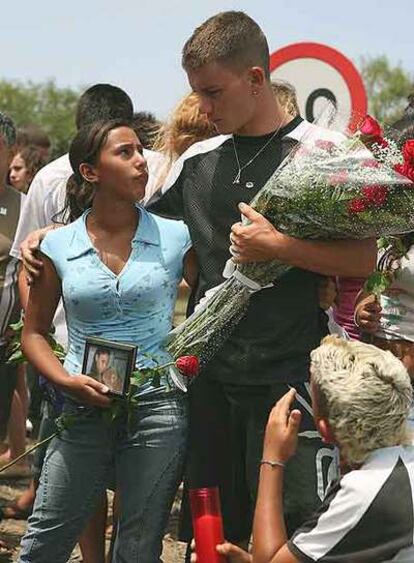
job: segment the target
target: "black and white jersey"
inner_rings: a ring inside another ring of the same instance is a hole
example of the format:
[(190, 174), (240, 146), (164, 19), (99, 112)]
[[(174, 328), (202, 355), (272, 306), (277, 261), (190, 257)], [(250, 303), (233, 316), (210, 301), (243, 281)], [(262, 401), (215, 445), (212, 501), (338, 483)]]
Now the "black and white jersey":
[[(184, 220), (189, 229), (198, 260), (200, 273), (195, 301), (202, 297), (207, 290), (223, 282), (223, 269), (229, 257), (229, 236), (232, 225), (241, 219), (238, 205), (241, 201), (248, 203), (265, 184), (292, 148), (311, 130), (318, 138), (326, 134), (332, 139), (332, 132), (323, 130), (297, 117), (277, 132), (261, 136), (219, 136), (193, 145), (175, 164), (165, 182), (158, 201), (150, 202), (150, 210), (170, 217)], [(211, 377), (227, 383), (250, 384), (264, 384), (303, 381), (308, 379), (309, 355), (327, 332), (326, 321), (319, 307), (317, 287), (319, 276), (311, 272), (292, 267), (273, 287), (262, 290), (251, 297), (246, 313), (223, 346), (205, 368)], [(233, 183), (238, 174), (236, 154), (242, 168), (240, 183)]]
[(354, 470), (342, 477), (340, 481), (332, 486), (319, 510), (296, 532), (288, 543), (289, 549), (301, 562), (374, 563), (394, 561), (414, 562), (413, 536), (414, 532), (413, 498), (414, 484), (414, 448), (397, 446), (376, 450), (358, 470)]

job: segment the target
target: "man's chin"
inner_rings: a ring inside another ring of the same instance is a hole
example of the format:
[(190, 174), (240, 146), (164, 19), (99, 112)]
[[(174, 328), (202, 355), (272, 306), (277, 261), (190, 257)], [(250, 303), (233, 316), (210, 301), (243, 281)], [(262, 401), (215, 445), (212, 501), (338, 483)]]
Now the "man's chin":
[(218, 122), (214, 124), (216, 129), (217, 133), (223, 135), (231, 134), (233, 133), (233, 129), (230, 125), (223, 122)]

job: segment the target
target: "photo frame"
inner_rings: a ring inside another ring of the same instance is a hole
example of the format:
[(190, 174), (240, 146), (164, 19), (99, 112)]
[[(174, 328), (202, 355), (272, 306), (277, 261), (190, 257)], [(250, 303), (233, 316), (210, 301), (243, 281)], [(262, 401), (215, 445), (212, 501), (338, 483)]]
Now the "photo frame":
[(137, 347), (133, 345), (116, 342), (100, 338), (92, 337), (87, 337), (86, 342), (82, 368), (82, 373), (89, 376), (106, 385), (109, 389), (110, 394), (116, 396), (126, 396), (129, 389), (131, 375), (134, 369), (137, 351)]

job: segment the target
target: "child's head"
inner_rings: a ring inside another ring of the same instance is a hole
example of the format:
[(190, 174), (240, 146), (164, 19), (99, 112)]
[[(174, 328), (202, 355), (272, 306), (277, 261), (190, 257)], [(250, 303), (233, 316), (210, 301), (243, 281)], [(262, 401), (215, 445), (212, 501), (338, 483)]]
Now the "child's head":
[(372, 451), (379, 448), (393, 446), (401, 444), (405, 445), (411, 442), (407, 426), (407, 419), (412, 400), (412, 388), (410, 379), (406, 370), (401, 362), (389, 352), (358, 341), (346, 341), (330, 335), (324, 339), (321, 345), (311, 353), (311, 379), (314, 414), (317, 426), (323, 437), (338, 444), (344, 460), (351, 464), (361, 464)]

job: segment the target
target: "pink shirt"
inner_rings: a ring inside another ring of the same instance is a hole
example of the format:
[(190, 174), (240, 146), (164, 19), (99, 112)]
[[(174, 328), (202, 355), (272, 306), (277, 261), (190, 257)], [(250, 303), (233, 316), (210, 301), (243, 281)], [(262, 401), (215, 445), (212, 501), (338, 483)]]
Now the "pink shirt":
[(360, 339), (360, 333), (358, 328), (354, 322), (354, 318), (355, 300), (365, 281), (365, 278), (337, 278), (336, 280), (338, 291), (337, 304), (334, 308), (334, 319), (340, 326), (344, 328), (351, 338), (356, 339)]

